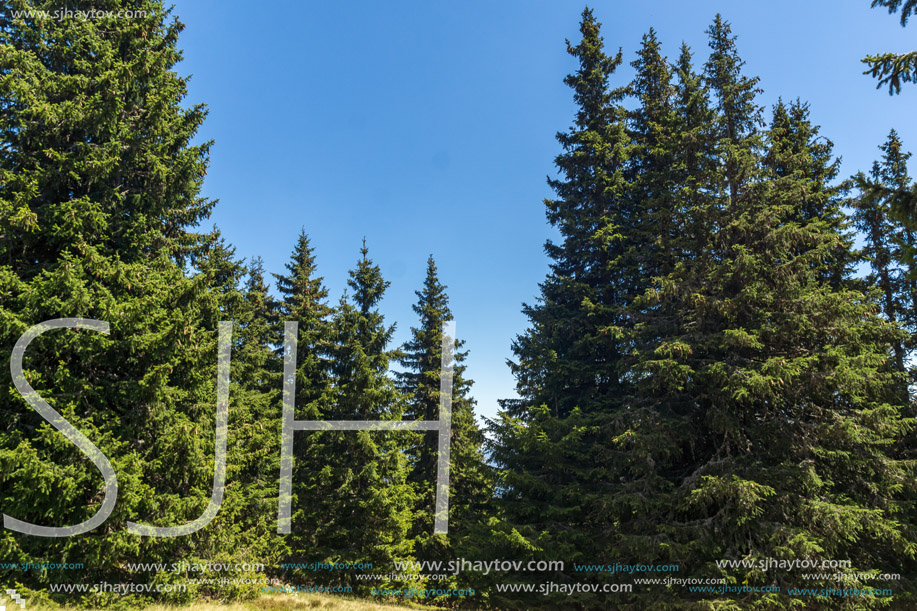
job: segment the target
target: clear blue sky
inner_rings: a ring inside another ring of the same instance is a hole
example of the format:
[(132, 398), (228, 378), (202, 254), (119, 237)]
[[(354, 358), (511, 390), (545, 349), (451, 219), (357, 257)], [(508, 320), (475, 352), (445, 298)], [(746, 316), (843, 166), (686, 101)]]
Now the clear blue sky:
[[(192, 76), (189, 102), (205, 102), (211, 111), (200, 135), (215, 141), (204, 193), (221, 201), (211, 218), (243, 257), (262, 256), (268, 271), (282, 271), (301, 227), (309, 233), (333, 303), (340, 297), (364, 235), (372, 256), (392, 285), (382, 306), (389, 322), (397, 322), (399, 344), (416, 322), (411, 307), (422, 281), (427, 255), (433, 252), (448, 290), (459, 336), (467, 340), (479, 415), (494, 416), (498, 399), (514, 396), (514, 381), (505, 364), (513, 337), (527, 326), (520, 305), (534, 300), (548, 267), (542, 244), (554, 233), (545, 220), (542, 200), (552, 194), (544, 182), (560, 149), (553, 136), (570, 125), (575, 107), (562, 78), (576, 66), (564, 49), (564, 39), (577, 40), (582, 2), (517, 0), (458, 2), (245, 2), (178, 0), (175, 11), (187, 27), (179, 41), (186, 57), (177, 69)], [(905, 29), (882, 9), (869, 9), (869, 0), (746, 1), (620, 0), (593, 3), (609, 49), (622, 48), (628, 65), (644, 32), (654, 26), (671, 58), (683, 39), (694, 49), (699, 65), (707, 58), (705, 30), (718, 11), (731, 21), (748, 74), (760, 76), (764, 104), (796, 96), (811, 103), (812, 116), (843, 158), (844, 175), (869, 168), (889, 130), (896, 127), (909, 150), (917, 150), (917, 85), (892, 98), (863, 74), (859, 59), (869, 52), (917, 49), (917, 22)], [(619, 71), (621, 84), (631, 76), (629, 65)]]

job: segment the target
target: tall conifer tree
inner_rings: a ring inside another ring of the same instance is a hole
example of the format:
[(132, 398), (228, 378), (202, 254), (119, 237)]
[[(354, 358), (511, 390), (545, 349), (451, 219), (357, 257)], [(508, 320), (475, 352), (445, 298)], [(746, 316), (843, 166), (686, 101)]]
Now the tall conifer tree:
[(677, 237), (679, 230), (676, 226), (678, 216), (673, 208), (676, 198), (678, 172), (674, 168), (681, 143), (677, 141), (675, 127), (678, 120), (675, 104), (676, 90), (672, 80), (672, 69), (662, 52), (655, 31), (651, 29), (643, 38), (636, 60), (631, 63), (636, 73), (629, 92), (640, 102), (631, 113), (630, 125), (633, 142), (631, 165), (634, 176), (634, 186), (632, 190), (634, 225), (640, 228), (640, 237), (631, 241), (629, 266), (640, 270), (642, 287), (651, 278), (661, 276), (668, 272), (674, 263), (669, 253), (671, 241)]
[[(470, 558), (475, 557), (490, 509), (493, 490), (493, 475), (483, 456), (484, 435), (475, 421), (474, 410), (475, 400), (469, 395), (473, 381), (465, 378), (467, 351), (461, 351), (464, 341), (456, 340), (454, 356), (451, 439), (449, 532), (447, 536), (434, 535), (435, 489), (439, 452), (438, 433), (431, 431), (418, 435), (409, 452), (412, 461), (410, 479), (418, 492), (411, 534), (415, 541), (415, 554), (419, 560), (443, 560), (460, 557)], [(440, 386), (442, 355), (442, 324), (452, 319), (446, 287), (440, 282), (436, 265), (432, 255), (428, 259), (423, 289), (415, 292), (419, 300), (412, 308), (419, 317), (419, 327), (411, 327), (411, 339), (404, 344), (399, 361), (407, 370), (397, 374), (398, 386), (407, 399), (404, 420), (440, 420)], [(437, 588), (449, 585), (440, 581), (436, 583)]]
[[(15, 1), (0, 12), (0, 185), (0, 351), (9, 355), (16, 340), (30, 327), (47, 319), (83, 317), (109, 322), (110, 334), (71, 330), (50, 331), (31, 343), (25, 358), (26, 377), (39, 394), (108, 456), (119, 481), (117, 504), (105, 524), (78, 537), (43, 538), (0, 531), (0, 554), (5, 562), (82, 562), (86, 568), (79, 580), (86, 583), (174, 579), (168, 574), (129, 574), (124, 563), (223, 558), (254, 559), (239, 530), (208, 527), (186, 537), (150, 538), (127, 533), (127, 520), (164, 527), (186, 524), (199, 517), (210, 502), (214, 470), (217, 337), (224, 280), (187, 268), (193, 257), (201, 258), (208, 238), (192, 229), (207, 217), (214, 203), (200, 196), (210, 143), (192, 144), (206, 113), (203, 106), (184, 107), (187, 81), (173, 70), (182, 57), (176, 43), (183, 26), (156, 0), (106, 3), (106, 10), (134, 10), (133, 18), (54, 19), (26, 13), (14, 17), (11, 9), (32, 9), (28, 3)], [(5, 514), (44, 526), (68, 526), (90, 518), (100, 507), (102, 477), (85, 456), (25, 403), (3, 367), (2, 404), (6, 415), (0, 429), (0, 486)], [(43, 587), (56, 573), (34, 571), (2, 575), (27, 587)]]
[[(331, 355), (333, 340), (332, 320), (333, 310), (327, 303), (328, 294), (322, 277), (318, 275), (314, 251), (305, 230), (301, 230), (286, 266), (286, 274), (274, 274), (279, 297), (274, 314), (278, 319), (273, 347), (279, 359), (283, 348), (282, 340), (283, 322), (297, 322), (297, 346), (294, 403), (296, 420), (327, 420), (331, 411), (332, 397)], [(334, 459), (325, 446), (326, 432), (298, 433), (293, 435), (293, 456), (290, 547), (292, 552), (290, 563), (298, 564), (315, 559), (315, 520), (320, 519), (319, 498), (323, 493), (324, 471)], [(313, 579), (314, 573), (295, 572), (295, 579)], [(264, 332), (271, 332), (269, 323)]]
[[(402, 431), (361, 431), (311, 433), (322, 438), (309, 441), (319, 448), (325, 461), (310, 492), (311, 513), (306, 525), (309, 530), (310, 551), (331, 562), (371, 563), (375, 570), (394, 569), (394, 562), (411, 559), (412, 543), (408, 535), (416, 500), (412, 485), (408, 481), (407, 438)], [(331, 371), (334, 383), (330, 401), (323, 411), (323, 419), (384, 421), (401, 420), (405, 407), (404, 400), (388, 373), (390, 365), (400, 352), (388, 348), (395, 327), (386, 325), (378, 306), (389, 284), (383, 278), (379, 267), (370, 260), (364, 240), (360, 258), (348, 281), (352, 294), (343, 296), (334, 314), (332, 326)], [(347, 571), (332, 571), (323, 576), (331, 583), (345, 583), (353, 587), (380, 587), (384, 582), (369, 583), (357, 581)]]
[[(545, 249), (552, 260), (550, 273), (542, 284), (538, 303), (523, 307), (531, 327), (514, 342), (515, 361), (511, 365), (521, 400), (502, 401), (502, 410), (492, 426), (495, 440), (493, 456), (502, 471), (500, 503), (508, 520), (522, 537), (520, 554), (540, 550), (547, 558), (572, 561), (599, 558), (616, 531), (610, 504), (620, 482), (606, 476), (609, 462), (615, 459), (603, 442), (629, 382), (619, 371), (620, 356), (627, 350), (622, 307), (640, 289), (640, 275), (633, 264), (633, 242), (645, 236), (634, 229), (636, 218), (629, 159), (632, 147), (622, 100), (627, 89), (610, 85), (610, 79), (622, 61), (621, 53), (611, 57), (605, 53), (599, 25), (590, 9), (584, 10), (580, 27), (582, 38), (578, 44), (567, 43), (567, 52), (578, 60), (578, 70), (564, 79), (573, 90), (577, 113), (571, 129), (556, 136), (564, 151), (555, 159), (561, 177), (548, 180), (557, 197), (546, 201), (548, 221), (560, 231), (561, 243), (547, 242)], [(572, 595), (568, 602), (576, 603), (581, 595)]]
[[(226, 482), (222, 504), (210, 527), (223, 536), (215, 560), (231, 559), (234, 549), (244, 549), (249, 560), (270, 567), (267, 571), (273, 573), (273, 566), (289, 552), (286, 543), (276, 532), (280, 433), (281, 418), (279, 360), (272, 349), (278, 340), (274, 303), (265, 284), (260, 258), (247, 267), (235, 257), (235, 248), (226, 243), (217, 229), (210, 236), (199, 254), (192, 257), (199, 278), (216, 289), (212, 292), (221, 320), (233, 322), (229, 407)], [(191, 585), (188, 592), (199, 595), (217, 592), (223, 597), (260, 595), (258, 583), (249, 579), (257, 575), (236, 575), (237, 583), (223, 583), (217, 589)], [(191, 572), (181, 576), (193, 578), (201, 576)]]
[[(323, 406), (327, 403), (330, 384), (328, 357), (331, 345), (331, 332), (330, 319), (333, 309), (327, 305), (328, 292), (324, 286), (322, 276), (318, 276), (314, 252), (307, 234), (302, 229), (291, 254), (290, 261), (285, 265), (287, 274), (274, 274), (279, 295), (278, 312), (282, 321), (296, 321), (298, 325), (298, 341), (296, 389), (296, 407), (298, 419), (320, 419)], [(282, 352), (282, 346), (277, 346), (278, 353)]]

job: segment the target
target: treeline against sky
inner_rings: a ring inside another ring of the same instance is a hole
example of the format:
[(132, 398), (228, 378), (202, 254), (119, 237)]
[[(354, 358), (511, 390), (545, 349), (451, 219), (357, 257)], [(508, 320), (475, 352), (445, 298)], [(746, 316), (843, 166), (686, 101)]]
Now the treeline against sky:
[[(364, 243), (340, 300), (331, 302), (305, 230), (296, 241), (285, 269), (271, 275), (256, 257), (244, 262), (218, 232), (198, 231), (215, 204), (200, 195), (210, 143), (192, 144), (207, 110), (183, 106), (187, 80), (175, 72), (181, 24), (156, 0), (126, 3), (146, 17), (59, 20), (0, 12), (0, 337), (5, 355), (31, 326), (57, 317), (107, 320), (110, 333), (59, 329), (34, 339), (25, 358), (25, 378), (44, 400), (101, 449), (118, 475), (118, 502), (103, 526), (74, 537), (46, 538), (1, 531), (0, 563), (82, 562), (79, 573), (0, 569), (2, 582), (40, 598), (58, 581), (188, 583), (181, 570), (131, 571), (132, 563), (215, 562), (265, 566), (232, 575), (253, 583), (194, 584), (167, 601), (257, 596), (261, 577), (370, 592), (371, 587), (472, 587), (475, 597), (443, 597), (438, 604), (476, 608), (775, 609), (800, 604), (786, 589), (838, 587), (828, 576), (801, 584), (798, 574), (718, 565), (719, 560), (850, 560), (845, 587), (884, 587), (861, 574), (900, 573), (893, 595), (802, 601), (811, 608), (908, 608), (917, 589), (917, 484), (911, 356), (917, 324), (917, 282), (911, 272), (915, 240), (908, 156), (894, 131), (880, 148), (874, 168), (844, 181), (831, 146), (799, 99), (760, 107), (758, 79), (746, 74), (728, 23), (718, 15), (708, 30), (710, 52), (702, 62), (685, 46), (669, 60), (652, 30), (643, 37), (630, 83), (616, 77), (624, 56), (607, 52), (593, 12), (583, 11), (580, 41), (567, 43), (578, 69), (566, 77), (577, 107), (571, 128), (557, 135), (561, 150), (545, 211), (562, 238), (545, 246), (552, 264), (535, 303), (523, 306), (530, 323), (512, 345), (519, 399), (504, 401), (486, 436), (476, 419), (463, 342), (457, 341), (453, 391), (449, 534), (432, 533), (438, 446), (435, 431), (296, 431), (294, 444), (292, 533), (277, 534), (285, 321), (297, 321), (296, 420), (435, 420), (439, 418), (442, 323), (453, 317), (432, 255), (406, 345), (392, 346), (393, 327), (378, 311), (388, 284)], [(75, 524), (94, 516), (102, 500), (102, 479), (83, 454), (29, 406), (5, 367), (0, 392), (0, 498), (4, 515), (46, 526)], [(221, 508), (209, 526), (182, 537), (143, 537), (127, 532), (127, 521), (173, 527), (197, 520), (212, 498), (215, 430), (218, 322), (232, 321), (227, 473)], [(573, 570), (573, 566), (614, 563), (679, 566), (675, 578), (726, 579), (733, 592), (693, 592), (678, 586), (633, 584), (631, 593), (550, 595), (497, 592), (499, 582), (633, 583), (626, 575)], [(513, 575), (464, 572), (434, 584), (395, 563), (462, 559), (564, 560), (564, 571)], [(360, 580), (353, 571), (310, 571), (285, 565), (310, 562), (369, 563), (385, 580)], [(111, 604), (117, 596), (91, 595), (83, 604)], [(784, 590), (763, 596), (748, 589), (775, 585)]]

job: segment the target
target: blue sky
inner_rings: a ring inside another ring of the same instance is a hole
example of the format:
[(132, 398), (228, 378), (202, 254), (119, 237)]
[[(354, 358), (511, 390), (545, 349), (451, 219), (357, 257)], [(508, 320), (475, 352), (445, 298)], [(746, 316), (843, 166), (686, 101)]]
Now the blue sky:
[[(520, 304), (533, 301), (548, 267), (542, 244), (555, 233), (545, 222), (542, 200), (552, 195), (545, 182), (560, 149), (553, 136), (570, 125), (575, 107), (562, 78), (576, 67), (565, 51), (564, 38), (577, 41), (582, 2), (530, 0), (443, 2), (247, 2), (203, 0), (177, 0), (175, 11), (187, 26), (179, 42), (186, 56), (178, 72), (192, 75), (188, 103), (205, 102), (211, 110), (200, 136), (215, 140), (204, 193), (221, 201), (211, 218), (242, 257), (262, 256), (269, 272), (282, 271), (301, 227), (309, 233), (334, 304), (340, 296), (364, 235), (373, 258), (391, 284), (382, 308), (389, 322), (398, 322), (397, 342), (404, 341), (415, 320), (411, 307), (423, 278), (427, 254), (433, 253), (449, 293), (459, 336), (466, 340), (479, 415), (494, 416), (498, 399), (514, 396), (514, 381), (505, 364), (513, 337), (527, 326)], [(627, 64), (620, 69), (618, 83), (625, 83), (642, 34), (653, 26), (671, 58), (683, 39), (693, 48), (698, 66), (707, 58), (705, 30), (718, 11), (731, 22), (748, 74), (761, 77), (762, 104), (798, 97), (811, 104), (812, 116), (835, 146), (845, 175), (869, 168), (891, 127), (898, 130), (908, 149), (917, 151), (917, 85), (892, 98), (863, 74), (859, 59), (870, 52), (917, 49), (917, 23), (905, 29), (883, 9), (869, 9), (869, 0), (619, 1), (593, 3), (608, 49), (622, 48)]]

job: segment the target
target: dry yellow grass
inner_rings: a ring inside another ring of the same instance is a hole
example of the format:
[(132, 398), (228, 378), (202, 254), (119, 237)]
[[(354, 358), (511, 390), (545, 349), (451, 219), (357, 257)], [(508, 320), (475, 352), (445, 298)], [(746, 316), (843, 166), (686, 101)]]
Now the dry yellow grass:
[[(227, 604), (211, 603), (195, 603), (184, 606), (152, 605), (145, 607), (143, 611), (308, 611), (312, 610), (333, 611), (416, 611), (420, 609), (434, 609), (433, 607), (414, 605), (408, 606), (377, 603), (363, 600), (308, 593), (265, 595), (253, 601)], [(52, 611), (49, 607), (40, 606), (36, 609), (27, 607), (27, 611)], [(53, 611), (77, 611), (66, 607), (56, 607)]]

